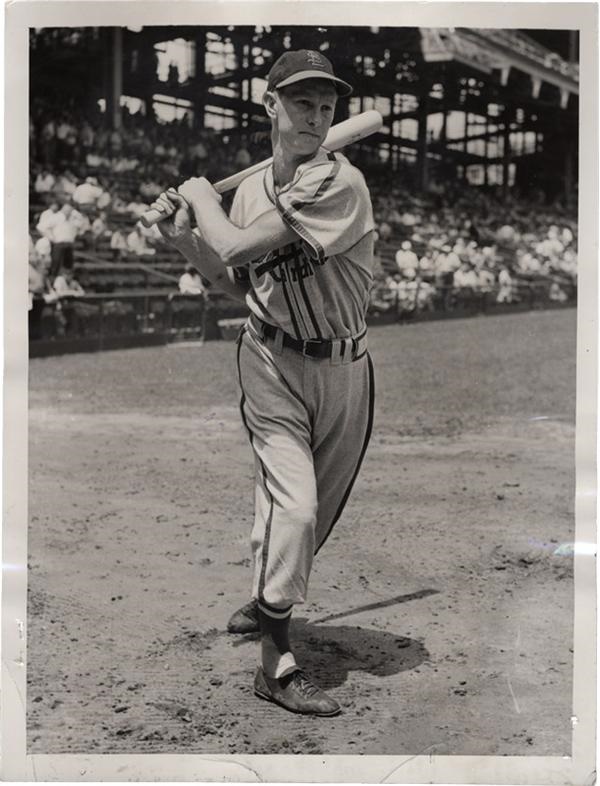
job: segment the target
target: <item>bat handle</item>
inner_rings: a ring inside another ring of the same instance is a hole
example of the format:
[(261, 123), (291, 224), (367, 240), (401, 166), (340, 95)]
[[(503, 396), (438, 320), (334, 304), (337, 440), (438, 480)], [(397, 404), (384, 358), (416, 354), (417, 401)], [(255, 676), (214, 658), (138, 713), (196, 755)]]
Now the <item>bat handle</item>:
[[(172, 213), (167, 214), (165, 211), (154, 209), (150, 209), (140, 216), (140, 221), (144, 227), (149, 228), (170, 216)], [(169, 189), (169, 191), (175, 191), (175, 189)]]
[(156, 209), (151, 209), (143, 213), (140, 220), (144, 227), (149, 228), (159, 222), (163, 220), (167, 217), (166, 213), (164, 211), (160, 211)]

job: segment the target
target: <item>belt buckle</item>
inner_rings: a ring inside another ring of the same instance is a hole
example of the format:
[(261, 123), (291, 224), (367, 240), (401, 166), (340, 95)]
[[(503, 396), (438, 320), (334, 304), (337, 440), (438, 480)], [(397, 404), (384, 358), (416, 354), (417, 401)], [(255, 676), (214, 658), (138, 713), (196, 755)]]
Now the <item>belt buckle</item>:
[(319, 347), (323, 343), (319, 340), (313, 339), (309, 339), (307, 340), (303, 340), (301, 353), (305, 357), (312, 357), (319, 356), (314, 354), (310, 354), (309, 350), (309, 346), (312, 345)]

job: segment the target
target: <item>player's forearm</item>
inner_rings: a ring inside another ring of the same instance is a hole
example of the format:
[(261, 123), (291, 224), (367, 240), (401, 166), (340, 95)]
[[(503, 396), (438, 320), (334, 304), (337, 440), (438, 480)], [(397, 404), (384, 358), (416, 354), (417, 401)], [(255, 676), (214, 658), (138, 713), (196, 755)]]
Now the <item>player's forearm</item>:
[(195, 232), (188, 232), (185, 236), (177, 241), (176, 247), (189, 262), (198, 268), (199, 272), (216, 287), (238, 301), (245, 302), (248, 287), (240, 282), (234, 281), (227, 267), (215, 251)]
[(214, 250), (215, 254), (219, 257), (226, 266), (234, 267), (245, 264), (251, 259), (246, 259), (246, 255), (239, 253), (244, 247), (244, 231), (232, 223), (217, 201), (207, 200), (200, 206), (192, 205), (198, 228), (207, 245)]

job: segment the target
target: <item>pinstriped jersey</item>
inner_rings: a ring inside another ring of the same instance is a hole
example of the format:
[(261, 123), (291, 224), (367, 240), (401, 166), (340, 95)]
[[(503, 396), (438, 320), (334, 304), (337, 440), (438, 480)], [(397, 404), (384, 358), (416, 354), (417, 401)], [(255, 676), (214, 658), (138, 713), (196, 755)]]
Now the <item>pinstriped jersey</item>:
[(343, 156), (320, 149), (311, 160), (299, 166), (292, 182), (279, 191), (274, 188), (272, 166), (245, 179), (236, 192), (230, 214), (231, 221), (239, 227), (246, 227), (266, 212), (276, 210), (297, 235), (298, 239), (282, 248), (271, 251), (248, 264), (248, 272), (251, 288), (247, 296), (248, 307), (264, 321), (282, 329), (297, 339), (321, 338), (328, 339), (355, 336), (363, 330), (370, 289), (372, 285), (374, 226), (370, 197), (363, 175)]

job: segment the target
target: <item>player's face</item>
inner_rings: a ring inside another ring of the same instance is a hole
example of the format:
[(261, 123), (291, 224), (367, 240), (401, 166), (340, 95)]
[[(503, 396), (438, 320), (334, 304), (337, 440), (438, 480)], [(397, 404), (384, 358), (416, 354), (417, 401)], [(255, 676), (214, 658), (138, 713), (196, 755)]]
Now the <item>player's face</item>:
[(276, 91), (277, 113), (277, 129), (280, 141), (291, 152), (298, 155), (310, 155), (315, 153), (324, 141), (333, 120), (337, 96), (335, 89), (325, 80), (313, 79), (300, 82)]

